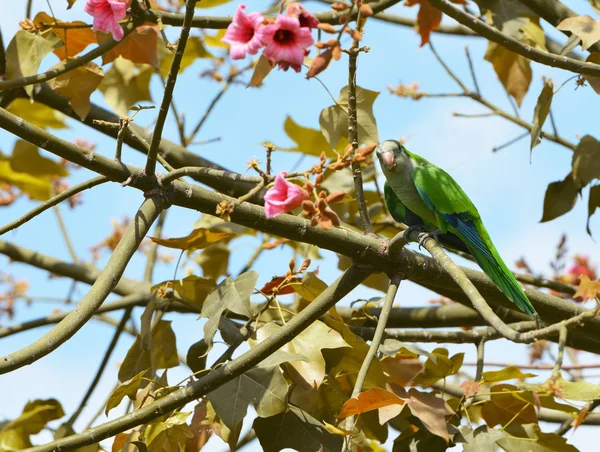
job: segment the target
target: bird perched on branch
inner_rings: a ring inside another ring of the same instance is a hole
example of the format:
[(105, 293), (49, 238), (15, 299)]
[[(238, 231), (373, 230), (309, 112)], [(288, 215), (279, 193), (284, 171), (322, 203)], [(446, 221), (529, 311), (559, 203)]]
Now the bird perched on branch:
[(458, 184), (448, 173), (421, 157), (408, 151), (399, 141), (387, 140), (379, 144), (375, 150), (387, 181), (385, 197), (388, 208), (397, 222), (402, 218), (408, 219), (410, 228), (424, 230), (435, 228), (420, 239), (421, 244), (426, 237), (439, 238), (441, 243), (450, 239), (455, 245), (448, 244), (449, 247), (457, 249), (458, 242), (462, 242), (478, 264), (505, 296), (517, 306), (520, 310), (536, 319), (539, 324), (543, 323), (521, 287), (507, 267), (493, 244), (476, 208)]

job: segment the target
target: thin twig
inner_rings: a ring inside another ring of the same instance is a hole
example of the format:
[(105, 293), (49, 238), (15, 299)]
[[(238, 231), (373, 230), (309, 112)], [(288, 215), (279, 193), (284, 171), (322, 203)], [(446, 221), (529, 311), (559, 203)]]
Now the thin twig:
[(475, 92), (479, 95), (481, 95), (481, 93), (476, 75), (474, 69), (473, 61), (472, 60), (468, 46), (465, 46), (465, 51), (469, 66), (470, 71), (473, 81), (475, 89)]
[(176, 50), (167, 79), (158, 117), (154, 129), (145, 167), (145, 175), (152, 175), (155, 173), (156, 163), (158, 153), (164, 127), (171, 103), (172, 98), (182, 60), (189, 35), (191, 24), (195, 9), (196, 0), (187, 0), (185, 16)]
[(231, 85), (229, 79), (224, 85), (217, 95), (213, 98), (204, 114), (192, 131), (186, 138), (186, 143), (191, 143), (206, 121), (216, 105), (222, 97), (227, 91)]
[(63, 237), (69, 253), (73, 262), (77, 263), (79, 260), (76, 253), (73, 245), (70, 239), (66, 226), (64, 222), (58, 205), (51, 206), (55, 213), (59, 226), (59, 228)]
[(562, 326), (559, 331), (558, 353), (554, 367), (552, 373), (552, 377), (557, 377), (560, 371), (563, 364), (564, 351), (566, 344), (568, 332), (567, 328), (564, 326)]
[(0, 236), (26, 223), (48, 209), (73, 196), (87, 189), (91, 188), (109, 181), (109, 180), (106, 176), (100, 175), (72, 187), (51, 198), (33, 209), (18, 219), (0, 228)]
[[(152, 242), (149, 247), (147, 254), (147, 258), (146, 265), (144, 273), (144, 281), (151, 283), (153, 279), (153, 273), (157, 259), (158, 255), (158, 243)], [(154, 237), (161, 238), (162, 231), (168, 210), (164, 210), (159, 216), (155, 229), (154, 233)]]

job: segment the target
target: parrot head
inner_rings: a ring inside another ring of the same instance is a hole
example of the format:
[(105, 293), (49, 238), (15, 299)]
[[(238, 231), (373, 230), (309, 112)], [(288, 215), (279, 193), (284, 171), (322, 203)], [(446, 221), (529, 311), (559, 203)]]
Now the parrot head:
[(400, 169), (402, 169), (407, 165), (412, 163), (412, 160), (405, 147), (399, 142), (395, 140), (387, 140), (380, 143), (375, 149), (375, 151), (381, 165), (384, 174), (393, 173)]

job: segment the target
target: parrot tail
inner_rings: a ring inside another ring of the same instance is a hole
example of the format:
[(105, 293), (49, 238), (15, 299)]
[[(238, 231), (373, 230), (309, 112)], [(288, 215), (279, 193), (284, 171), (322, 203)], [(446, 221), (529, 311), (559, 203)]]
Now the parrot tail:
[(517, 306), (522, 311), (535, 319), (539, 325), (546, 326), (535, 310), (524, 291), (503, 261), (494, 246), (481, 221), (477, 219), (469, 221), (457, 221), (454, 227), (461, 238), (468, 247), (477, 263), (490, 278), (505, 296)]

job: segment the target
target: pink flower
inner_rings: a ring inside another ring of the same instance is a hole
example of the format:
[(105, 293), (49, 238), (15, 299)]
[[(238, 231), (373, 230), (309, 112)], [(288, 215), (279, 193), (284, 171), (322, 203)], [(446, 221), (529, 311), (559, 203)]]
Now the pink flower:
[(276, 20), (275, 24), (263, 26), (258, 32), (262, 41), (266, 46), (264, 52), (264, 56), (279, 64), (279, 67), (285, 70), (291, 67), (299, 73), (308, 47), (315, 43), (309, 27), (301, 27), (299, 18), (279, 15)]
[(254, 56), (263, 45), (257, 32), (263, 21), (263, 16), (258, 12), (247, 14), (243, 10), (247, 7), (243, 4), (238, 7), (231, 23), (228, 27), (222, 41), (231, 46), (230, 53), (232, 59), (243, 59), (247, 53)]
[(319, 20), (313, 15), (304, 8), (301, 4), (296, 2), (293, 2), (288, 4), (286, 11), (287, 16), (292, 17), (298, 18), (300, 23), (300, 27), (316, 28), (319, 24)]
[(287, 173), (283, 170), (275, 178), (274, 186), (267, 191), (264, 197), (265, 205), (265, 213), (267, 218), (271, 218), (294, 209), (301, 206), (303, 201), (308, 199), (308, 194), (305, 190), (294, 184), (286, 180)]
[(112, 33), (113, 39), (119, 41), (123, 38), (124, 32), (118, 21), (125, 18), (128, 4), (128, 0), (87, 0), (83, 10), (94, 17), (93, 24), (93, 28), (108, 33)]

